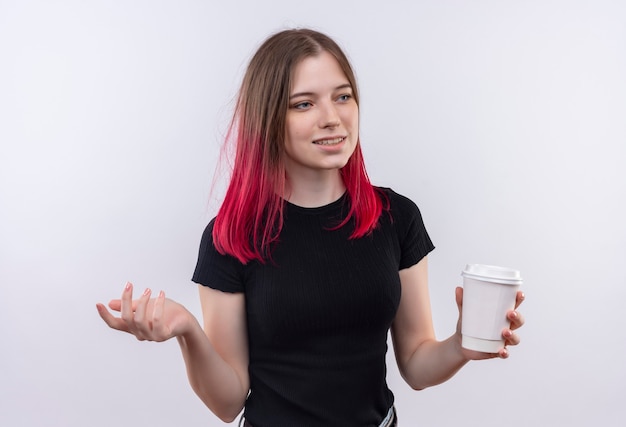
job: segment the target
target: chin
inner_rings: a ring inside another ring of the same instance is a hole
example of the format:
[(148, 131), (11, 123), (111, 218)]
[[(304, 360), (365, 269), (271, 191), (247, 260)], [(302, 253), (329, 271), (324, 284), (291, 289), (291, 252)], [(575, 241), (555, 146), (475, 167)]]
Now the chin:
[(346, 162), (338, 163), (334, 165), (330, 165), (324, 168), (324, 169), (331, 170), (338, 170), (343, 169), (347, 164), (347, 160)]

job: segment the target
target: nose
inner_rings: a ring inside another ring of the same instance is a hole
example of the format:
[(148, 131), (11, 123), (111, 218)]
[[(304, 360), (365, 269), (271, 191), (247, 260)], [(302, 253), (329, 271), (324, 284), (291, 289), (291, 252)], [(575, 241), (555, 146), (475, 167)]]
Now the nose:
[(320, 107), (320, 128), (334, 128), (340, 125), (340, 120), (339, 115), (335, 106), (332, 102), (328, 102)]

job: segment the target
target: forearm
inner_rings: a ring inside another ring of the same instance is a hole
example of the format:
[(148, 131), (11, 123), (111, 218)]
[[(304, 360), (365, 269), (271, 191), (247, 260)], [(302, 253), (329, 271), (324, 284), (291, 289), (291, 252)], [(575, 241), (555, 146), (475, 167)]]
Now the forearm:
[(235, 369), (224, 360), (215, 349), (195, 318), (191, 315), (189, 331), (177, 338), (183, 355), (190, 385), (194, 391), (210, 410), (225, 422), (231, 422), (243, 408), (248, 391), (249, 386), (246, 378), (241, 378)]
[(461, 338), (456, 334), (443, 341), (428, 340), (419, 345), (410, 357), (401, 364), (400, 370), (403, 377), (408, 384), (414, 389), (419, 390), (445, 382), (458, 372), (468, 361), (463, 354), (461, 347)]

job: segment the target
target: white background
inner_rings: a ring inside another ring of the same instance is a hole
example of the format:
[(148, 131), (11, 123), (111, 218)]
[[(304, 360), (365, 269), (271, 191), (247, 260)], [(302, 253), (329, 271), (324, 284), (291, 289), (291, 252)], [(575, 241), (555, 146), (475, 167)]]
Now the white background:
[(457, 317), (453, 294), (465, 263), (488, 263), (521, 269), (524, 278), (526, 326), (520, 331), (523, 342), (507, 359), (471, 363), (446, 384), (420, 392), (411, 391), (399, 378), (392, 356), (389, 360), (389, 383), (395, 393), (402, 426), (549, 426), (618, 426), (625, 418), (626, 375), (624, 318), (626, 241), (626, 3), (619, 1), (291, 1), (0, 1), (0, 426), (222, 426), (189, 389), (177, 343), (140, 343), (130, 336), (107, 329), (96, 314), (95, 303), (117, 297), (126, 281), (165, 292), (200, 316), (196, 286), (190, 282), (201, 233), (218, 204), (208, 199), (217, 157), (241, 74), (252, 52), (270, 32), (305, 25), (328, 33), (345, 48), (357, 72), (361, 93), (361, 135), (368, 169), (375, 184), (389, 186), (413, 199), (420, 207), (436, 249), (430, 257), (432, 302), (438, 338), (452, 334)]

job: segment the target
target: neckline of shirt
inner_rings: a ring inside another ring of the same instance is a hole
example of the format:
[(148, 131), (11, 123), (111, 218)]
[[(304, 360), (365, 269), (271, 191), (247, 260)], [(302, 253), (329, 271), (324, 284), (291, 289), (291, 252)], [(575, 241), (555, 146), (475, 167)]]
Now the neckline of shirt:
[(295, 212), (305, 214), (316, 214), (325, 213), (330, 211), (334, 211), (341, 208), (348, 199), (346, 191), (336, 200), (328, 204), (317, 207), (304, 207), (296, 205), (286, 200), (285, 201), (286, 208), (291, 212)]

